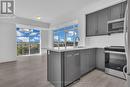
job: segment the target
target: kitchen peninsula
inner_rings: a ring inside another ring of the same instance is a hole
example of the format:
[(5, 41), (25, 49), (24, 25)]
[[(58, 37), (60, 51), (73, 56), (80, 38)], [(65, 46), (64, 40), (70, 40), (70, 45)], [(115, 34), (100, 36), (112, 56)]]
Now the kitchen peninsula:
[[(96, 55), (98, 55), (96, 51), (97, 50), (101, 49), (102, 54), (105, 54), (103, 53), (104, 49), (102, 48), (93, 48), (95, 47), (90, 48), (84, 47), (80, 47), (82, 48), (65, 49), (60, 50), (54, 49), (48, 49), (47, 52), (47, 70), (48, 68), (47, 73), (48, 81), (52, 83), (55, 87), (64, 87), (69, 85), (80, 79), (81, 77), (85, 75), (89, 72), (96, 68), (97, 65), (97, 68), (104, 70), (104, 65), (105, 67), (104, 60), (104, 55), (103, 56), (101, 55), (99, 59), (99, 60), (96, 61)], [(103, 60), (102, 65), (98, 66), (100, 63), (97, 62), (101, 60), (102, 62)], [(100, 59), (101, 58), (103, 59)]]

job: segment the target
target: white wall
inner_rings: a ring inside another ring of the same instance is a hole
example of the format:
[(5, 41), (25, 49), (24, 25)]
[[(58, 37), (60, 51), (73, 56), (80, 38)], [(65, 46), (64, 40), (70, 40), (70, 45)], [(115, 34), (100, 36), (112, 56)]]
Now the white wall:
[(52, 36), (53, 38), (52, 34), (53, 36), (53, 31), (51, 30), (41, 30), (41, 47), (42, 49), (51, 48), (53, 47), (53, 39)]
[(0, 21), (0, 63), (3, 62), (16, 61), (16, 25), (15, 24), (6, 22)]
[(48, 42), (49, 40), (48, 44), (48, 48), (53, 48), (53, 32), (54, 31), (50, 30), (48, 32)]
[(48, 46), (48, 42), (49, 44), (48, 39), (49, 39), (48, 36), (49, 33), (48, 30), (41, 30), (41, 48), (47, 48)]
[(41, 30), (41, 54), (45, 54), (46, 53), (46, 49), (49, 48), (53, 48), (53, 39), (52, 36), (53, 38), (52, 34), (53, 36), (52, 32), (53, 34), (52, 30)]
[[(113, 5), (124, 1), (126, 0), (97, 0), (97, 2), (93, 2), (93, 3), (88, 5), (82, 9), (75, 12), (71, 12), (61, 16), (62, 17), (57, 18), (57, 19), (53, 25), (52, 23), (52, 26), (61, 25), (61, 24), (69, 22), (73, 20), (78, 20), (80, 27), (79, 26), (80, 34), (80, 39), (81, 37), (80, 45), (85, 46), (89, 46), (91, 43), (93, 46), (97, 46), (98, 44), (103, 46), (110, 45), (123, 45), (124, 43), (122, 39), (123, 35), (122, 33), (122, 35), (118, 34), (110, 36), (99, 36), (88, 38), (87, 39), (85, 34), (86, 32), (86, 20), (85, 15), (96, 11)], [(118, 41), (120, 37), (121, 41), (120, 42)], [(108, 42), (112, 44), (110, 44), (106, 43)], [(109, 39), (107, 42), (106, 39)], [(96, 43), (96, 44), (93, 43), (97, 42)], [(118, 44), (115, 43), (119, 42), (118, 43)]]

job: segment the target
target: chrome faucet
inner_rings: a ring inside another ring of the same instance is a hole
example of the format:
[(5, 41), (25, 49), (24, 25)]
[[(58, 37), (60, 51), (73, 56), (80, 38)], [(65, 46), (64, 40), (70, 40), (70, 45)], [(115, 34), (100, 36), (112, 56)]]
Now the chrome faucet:
[[(80, 40), (79, 36), (76, 36), (74, 40), (74, 47), (77, 47)], [(78, 42), (77, 44), (76, 46), (76, 42)]]
[[(79, 35), (78, 37), (75, 33), (74, 36), (75, 38), (74, 39), (73, 46), (76, 47), (77, 47), (80, 40)], [(66, 50), (67, 48), (67, 34), (69, 31), (68, 30), (64, 30), (65, 35), (64, 42), (64, 46)], [(75, 43), (78, 42), (77, 44)]]

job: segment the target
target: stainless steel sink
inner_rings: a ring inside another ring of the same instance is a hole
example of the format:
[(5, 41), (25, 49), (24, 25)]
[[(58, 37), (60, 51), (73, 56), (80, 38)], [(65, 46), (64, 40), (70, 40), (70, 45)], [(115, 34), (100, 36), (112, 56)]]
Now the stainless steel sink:
[(84, 48), (84, 46), (77, 46), (77, 48)]

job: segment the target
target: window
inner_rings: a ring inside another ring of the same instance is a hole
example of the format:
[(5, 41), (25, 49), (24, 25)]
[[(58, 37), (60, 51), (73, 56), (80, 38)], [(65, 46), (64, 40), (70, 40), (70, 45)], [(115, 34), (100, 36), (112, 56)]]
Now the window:
[(40, 30), (34, 29), (26, 29), (18, 28), (16, 29), (17, 37), (16, 35), (17, 49), (17, 55), (27, 55), (40, 53)]
[[(74, 24), (75, 25), (67, 26), (67, 27), (63, 27), (63, 28), (57, 29), (53, 31), (54, 38), (53, 39), (54, 39), (54, 44), (53, 45), (54, 47), (58, 47), (58, 44), (61, 47), (65, 46), (64, 42), (65, 42), (65, 36), (67, 41), (68, 41), (66, 42), (67, 44), (66, 44), (67, 46), (73, 46), (73, 44), (76, 37), (79, 37), (78, 24)], [(78, 41), (75, 43), (78, 44)], [(65, 34), (66, 33), (66, 34)], [(65, 35), (66, 35), (66, 36)]]

